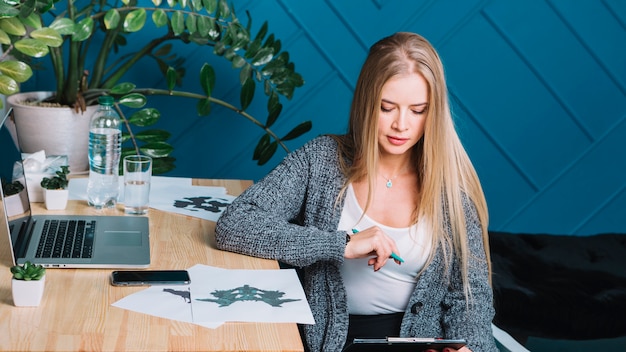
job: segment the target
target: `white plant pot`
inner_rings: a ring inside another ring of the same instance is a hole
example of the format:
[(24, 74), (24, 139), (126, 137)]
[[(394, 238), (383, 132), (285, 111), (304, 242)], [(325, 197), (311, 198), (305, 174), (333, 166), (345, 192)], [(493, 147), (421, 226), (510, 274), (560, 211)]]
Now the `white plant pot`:
[(88, 159), (88, 142), (90, 118), (97, 108), (97, 105), (88, 107), (84, 113), (77, 113), (70, 107), (43, 107), (19, 104), (27, 100), (41, 100), (51, 96), (53, 92), (30, 92), (15, 94), (7, 97), (7, 104), (13, 107), (15, 119), (6, 123), (14, 125), (7, 128), (14, 134), (14, 140), (18, 140), (22, 153), (32, 153), (44, 150), (47, 155), (67, 155), (70, 169), (73, 174), (87, 173), (89, 168)]
[(28, 307), (39, 306), (43, 296), (45, 284), (45, 275), (39, 280), (28, 280), (30, 281), (12, 279), (12, 294), (14, 305), (18, 307)]
[(5, 203), (7, 215), (9, 217), (17, 215), (23, 214), (29, 209), (29, 205), (25, 190), (24, 190), (19, 193), (9, 196), (5, 198)]
[(69, 190), (65, 189), (54, 190), (44, 189), (44, 199), (45, 205), (48, 210), (61, 210), (66, 208), (69, 196)]

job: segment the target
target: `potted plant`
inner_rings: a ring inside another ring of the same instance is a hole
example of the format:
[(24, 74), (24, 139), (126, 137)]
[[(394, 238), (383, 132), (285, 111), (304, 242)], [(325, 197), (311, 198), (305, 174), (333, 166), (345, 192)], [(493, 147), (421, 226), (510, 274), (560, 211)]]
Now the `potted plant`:
[[(123, 155), (136, 152), (153, 157), (155, 174), (173, 170), (172, 146), (168, 143), (169, 133), (158, 129), (144, 129), (158, 121), (160, 113), (157, 109), (146, 107), (147, 95), (181, 96), (196, 101), (196, 111), (199, 116), (209, 115), (212, 105), (220, 105), (244, 117), (263, 130), (252, 158), (262, 165), (272, 157), (279, 146), (287, 150), (284, 141), (298, 137), (311, 129), (311, 122), (306, 120), (281, 137), (270, 130), (282, 111), (281, 98), (291, 99), (296, 88), (304, 84), (302, 77), (296, 72), (287, 52), (281, 51), (281, 42), (269, 33), (266, 21), (255, 35), (251, 35), (250, 14), (247, 26), (242, 23), (226, 0), (151, 1), (126, 0), (108, 3), (100, 0), (80, 1), (27, 0), (15, 7), (20, 10), (12, 17), (0, 19), (0, 30), (4, 20), (22, 24), (26, 31), (16, 31), (1, 42), (23, 59), (9, 69), (0, 69), (0, 93), (7, 94), (21, 80), (25, 80), (29, 75), (28, 57), (50, 57), (57, 91), (38, 95), (50, 97), (46, 101), (53, 105), (68, 106), (80, 113), (95, 102), (100, 94), (111, 94), (119, 100), (116, 106), (125, 124), (125, 141)], [(239, 71), (240, 88), (239, 101), (231, 102), (216, 98), (213, 94), (218, 75), (207, 61), (196, 75), (201, 87), (198, 91), (179, 91), (175, 89), (180, 84), (185, 73), (184, 58), (177, 57), (172, 51), (176, 42), (192, 45), (200, 45), (209, 59), (226, 59), (232, 68)], [(121, 78), (143, 59), (155, 59), (160, 72), (165, 76), (166, 87), (137, 88), (133, 83), (120, 83)], [(261, 87), (267, 101), (267, 114), (264, 122), (246, 112), (255, 95), (257, 84)], [(131, 53), (116, 55), (117, 51), (131, 39), (132, 35), (145, 29), (153, 38)], [(16, 112), (15, 120), (19, 125), (18, 97), (8, 97)], [(88, 132), (84, 130), (71, 139), (86, 141)], [(129, 112), (128, 119), (119, 105), (140, 111)], [(75, 128), (59, 128), (47, 128), (45, 134), (50, 134), (51, 130), (79, 130)], [(69, 139), (65, 136), (52, 138), (58, 141)], [(41, 127), (41, 121), (38, 117), (33, 124)], [(155, 28), (146, 25), (149, 17)], [(36, 133), (20, 133), (31, 137)], [(77, 147), (85, 152), (88, 147)]]
[(10, 269), (13, 275), (12, 282), (12, 293), (14, 305), (19, 307), (32, 306), (38, 306), (42, 300), (45, 284), (45, 268), (40, 265), (33, 264), (29, 261), (27, 261), (22, 265), (18, 265), (12, 266)]
[(58, 210), (65, 209), (69, 196), (69, 190), (67, 189), (68, 183), (67, 176), (70, 172), (69, 167), (65, 165), (66, 166), (61, 166), (61, 170), (56, 171), (56, 175), (50, 178), (44, 177), (40, 184), (44, 191), (44, 199), (45, 205), (48, 210)]
[(16, 215), (22, 214), (29, 209), (28, 199), (24, 190), (24, 186), (19, 180), (15, 180), (12, 182), (8, 182), (3, 179), (1, 180), (3, 194), (5, 198), (5, 206), (6, 212), (9, 217)]

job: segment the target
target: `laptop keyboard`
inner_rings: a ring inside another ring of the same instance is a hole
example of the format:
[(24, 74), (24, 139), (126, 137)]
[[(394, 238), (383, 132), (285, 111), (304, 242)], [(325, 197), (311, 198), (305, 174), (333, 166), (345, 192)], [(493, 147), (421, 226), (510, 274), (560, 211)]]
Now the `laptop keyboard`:
[(74, 220), (45, 220), (42, 232), (42, 236), (37, 249), (35, 258), (91, 258), (93, 253), (93, 245), (95, 229), (95, 221)]

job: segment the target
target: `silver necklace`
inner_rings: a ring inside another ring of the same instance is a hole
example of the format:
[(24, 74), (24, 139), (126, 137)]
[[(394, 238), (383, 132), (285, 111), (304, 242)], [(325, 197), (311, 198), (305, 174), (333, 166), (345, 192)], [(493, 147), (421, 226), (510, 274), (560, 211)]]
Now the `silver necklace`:
[(388, 188), (392, 188), (393, 184), (393, 182), (392, 181), (396, 179), (401, 173), (403, 170), (394, 176), (390, 178), (389, 178), (385, 176), (380, 173), (379, 174), (385, 181), (386, 179), (386, 187)]

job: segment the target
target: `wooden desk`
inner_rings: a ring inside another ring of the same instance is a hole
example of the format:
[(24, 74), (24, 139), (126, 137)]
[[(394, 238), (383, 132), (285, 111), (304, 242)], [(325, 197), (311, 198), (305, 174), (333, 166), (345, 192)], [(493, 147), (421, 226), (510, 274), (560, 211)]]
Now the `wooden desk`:
[[(226, 323), (216, 329), (210, 329), (191, 324), (151, 316), (111, 306), (115, 301), (144, 288), (130, 287), (112, 287), (109, 282), (110, 270), (90, 269), (47, 269), (46, 287), (41, 306), (32, 308), (18, 308), (13, 305), (11, 294), (11, 275), (9, 268), (11, 261), (4, 236), (0, 250), (0, 350), (22, 351), (197, 351), (304, 351), (296, 324), (260, 323)], [(278, 269), (277, 262), (221, 251), (215, 248), (215, 222), (149, 209), (151, 239), (151, 269), (174, 269), (187, 268), (199, 263), (218, 267), (236, 269)], [(82, 201), (70, 201), (66, 210), (57, 213), (123, 215), (122, 207), (100, 211), (90, 208)], [(229, 194), (237, 195), (253, 183), (249, 181), (221, 180), (194, 180), (195, 185), (210, 185), (227, 187)], [(47, 212), (41, 203), (33, 203), (33, 213)]]

